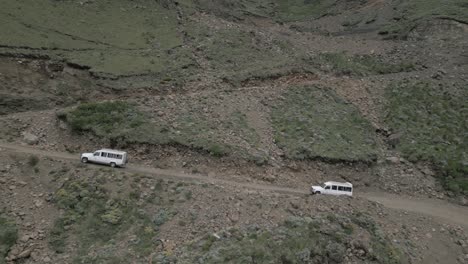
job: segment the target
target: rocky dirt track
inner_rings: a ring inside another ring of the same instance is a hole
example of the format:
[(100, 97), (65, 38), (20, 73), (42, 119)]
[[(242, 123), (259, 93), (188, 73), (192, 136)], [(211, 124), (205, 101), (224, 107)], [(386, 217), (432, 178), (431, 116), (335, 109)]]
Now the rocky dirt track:
[[(386, 207), (411, 212), (427, 215), (443, 222), (462, 226), (468, 229), (468, 208), (455, 205), (443, 200), (414, 198), (410, 196), (398, 196), (391, 194), (380, 192), (359, 192), (359, 190), (355, 190), (355, 196), (365, 198), (372, 201), (380, 203)], [(237, 182), (220, 179), (213, 175), (190, 174), (175, 170), (151, 168), (143, 165), (133, 164), (129, 164), (124, 170), (131, 172), (147, 174), (153, 175), (159, 178), (210, 183), (219, 185), (228, 186), (244, 189), (249, 189), (296, 195), (306, 195), (310, 194), (308, 187), (301, 189), (296, 189), (272, 185), (267, 185)], [(58, 159), (65, 159), (75, 161), (79, 160), (78, 154), (44, 151), (24, 146), (0, 143), (0, 147), (2, 151), (17, 152), (36, 155)]]

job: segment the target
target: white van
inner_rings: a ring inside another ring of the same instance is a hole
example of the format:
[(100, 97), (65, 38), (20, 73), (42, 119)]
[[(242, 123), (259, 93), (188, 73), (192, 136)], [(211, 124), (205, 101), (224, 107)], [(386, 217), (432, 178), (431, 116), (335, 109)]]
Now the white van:
[(311, 193), (314, 194), (322, 194), (341, 195), (345, 195), (352, 196), (353, 192), (353, 186), (352, 184), (348, 182), (345, 183), (330, 181), (326, 182), (325, 182), (323, 187), (321, 186), (311, 186)]
[(90, 162), (109, 165), (112, 167), (120, 166), (118, 167), (124, 167), (127, 162), (127, 153), (122, 151), (107, 149), (100, 149), (102, 150), (98, 150), (93, 153), (82, 153), (81, 156), (81, 162), (85, 163)]

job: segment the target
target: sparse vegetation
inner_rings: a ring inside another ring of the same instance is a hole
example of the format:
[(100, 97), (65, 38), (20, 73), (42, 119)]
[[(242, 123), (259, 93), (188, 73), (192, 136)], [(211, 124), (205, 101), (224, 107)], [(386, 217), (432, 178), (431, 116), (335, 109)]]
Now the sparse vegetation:
[(198, 50), (205, 57), (209, 64), (211, 70), (215, 76), (235, 86), (240, 86), (243, 81), (255, 78), (260, 79), (284, 75), (296, 68), (298, 59), (301, 55), (294, 52), (290, 48), (291, 44), (287, 40), (277, 38), (273, 39), (256, 33), (255, 31), (249, 31), (233, 28), (212, 29), (207, 25), (197, 24), (189, 28), (189, 32), (198, 44)]
[(5, 258), (11, 247), (15, 244), (18, 237), (18, 232), (15, 223), (10, 220), (0, 211), (0, 264), (3, 264), (7, 262), (5, 262)]
[(136, 105), (121, 101), (108, 101), (110, 102), (90, 103), (83, 104), (72, 110), (59, 112), (58, 118), (65, 120), (75, 132), (91, 132), (100, 138), (108, 140), (111, 144), (124, 143), (145, 143), (161, 145), (167, 145), (184, 146), (219, 157), (226, 156), (238, 148), (237, 146), (224, 143), (222, 130), (236, 131), (240, 140), (245, 141), (254, 147), (259, 138), (255, 130), (249, 127), (245, 115), (238, 111), (229, 114), (221, 121), (212, 119), (208, 116), (202, 113), (199, 105), (181, 110), (175, 122), (177, 127), (169, 127), (166, 121), (154, 117), (154, 121), (146, 114), (138, 110)]
[[(78, 246), (78, 255), (75, 260), (76, 263), (80, 263), (85, 260), (89, 260), (89, 252), (95, 247), (105, 247), (115, 239), (125, 232), (133, 232), (141, 236), (139, 240), (132, 244), (132, 248), (142, 254), (148, 254), (153, 245), (151, 241), (154, 235), (156, 226), (152, 225), (150, 218), (141, 212), (137, 210), (132, 201), (117, 197), (112, 198), (107, 190), (97, 182), (90, 180), (70, 179), (65, 183), (63, 187), (56, 192), (54, 198), (58, 206), (65, 211), (64, 215), (56, 220), (50, 235), (49, 242), (51, 247), (57, 252), (65, 252), (68, 240), (75, 240)], [(121, 197), (125, 196), (123, 193)]]
[(468, 90), (464, 87), (441, 87), (428, 82), (419, 82), (403, 81), (390, 85), (387, 89), (387, 95), (388, 103), (386, 120), (395, 133), (402, 133), (401, 143), (397, 147), (411, 162), (424, 161), (429, 161), (441, 170), (441, 179), (446, 188), (456, 193), (463, 193), (468, 194), (468, 174), (467, 157), (468, 142), (466, 137), (468, 114), (466, 110), (466, 98), (468, 98)]
[(290, 87), (284, 98), (272, 111), (272, 119), (277, 145), (284, 149), (288, 157), (294, 159), (319, 159), (335, 161), (354, 161), (371, 162), (376, 158), (377, 150), (372, 127), (368, 121), (362, 117), (358, 110), (328, 89), (314, 86)]
[(322, 65), (326, 65), (329, 69), (329, 71), (334, 72), (340, 75), (348, 75), (365, 76), (375, 74), (384, 74), (414, 71), (416, 66), (410, 62), (405, 62), (391, 63), (383, 61), (382, 59), (375, 56), (368, 55), (354, 56), (347, 55), (343, 53), (326, 53), (320, 55), (318, 59), (315, 63)]
[[(351, 245), (352, 238), (347, 230), (342, 227), (343, 222), (351, 226), (359, 226), (356, 222), (345, 216), (341, 216), (330, 218), (316, 216), (312, 218), (291, 217), (281, 225), (273, 230), (248, 230), (243, 232), (237, 231), (226, 231), (229, 235), (222, 239), (218, 239), (213, 236), (208, 236), (195, 243), (187, 251), (183, 259), (185, 261), (209, 263), (306, 263), (314, 261), (321, 263), (340, 263), (344, 261), (347, 250)], [(394, 264), (405, 262), (398, 250), (392, 246), (388, 239), (380, 234), (378, 229), (370, 229), (366, 226), (362, 226), (365, 233), (371, 237), (373, 243), (368, 245), (369, 249), (364, 247), (365, 252), (360, 261), (366, 260), (378, 263)], [(366, 221), (373, 223), (372, 219), (367, 217)]]

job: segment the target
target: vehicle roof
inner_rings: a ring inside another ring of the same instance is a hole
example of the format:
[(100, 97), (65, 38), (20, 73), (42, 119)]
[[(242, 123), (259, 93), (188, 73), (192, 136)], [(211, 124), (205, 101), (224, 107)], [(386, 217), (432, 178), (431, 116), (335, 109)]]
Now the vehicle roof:
[(96, 151), (103, 152), (109, 152), (119, 154), (126, 154), (126, 152), (124, 151), (109, 149), (101, 149)]
[(340, 182), (330, 181), (328, 181), (323, 184), (328, 185), (339, 185), (343, 186), (352, 187), (353, 185), (351, 183), (347, 182), (346, 183)]

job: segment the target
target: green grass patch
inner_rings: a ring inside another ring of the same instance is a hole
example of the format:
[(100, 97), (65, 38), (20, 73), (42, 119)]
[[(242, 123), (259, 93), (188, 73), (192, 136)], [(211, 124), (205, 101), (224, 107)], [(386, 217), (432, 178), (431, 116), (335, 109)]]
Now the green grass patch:
[[(194, 103), (189, 106), (180, 109), (171, 127), (166, 121), (157, 117), (151, 117), (146, 113), (138, 110), (136, 105), (121, 101), (106, 101), (108, 102), (90, 103), (82, 104), (73, 109), (59, 113), (58, 117), (66, 121), (75, 132), (90, 132), (102, 139), (109, 141), (111, 145), (137, 143), (163, 145), (170, 145), (187, 147), (198, 151), (208, 153), (216, 157), (221, 157), (235, 152), (242, 155), (247, 151), (243, 145), (256, 146), (260, 139), (255, 130), (249, 126), (246, 115), (238, 110), (228, 113), (222, 118), (214, 118), (203, 113), (203, 104)], [(229, 135), (234, 143), (226, 143), (227, 130), (235, 132), (234, 136)]]
[(467, 135), (468, 127), (468, 113), (466, 103), (468, 96), (468, 88), (464, 87), (446, 87), (427, 82), (419, 82), (404, 81), (390, 85), (387, 89), (386, 96), (388, 101), (386, 121), (394, 131), (402, 133), (401, 143), (396, 147), (412, 162), (423, 161), (430, 161), (441, 170), (441, 178), (445, 187), (454, 192), (468, 194), (468, 157), (467, 153), (468, 145)]
[(188, 33), (198, 45), (197, 49), (200, 54), (204, 56), (209, 65), (210, 71), (213, 75), (236, 86), (240, 85), (242, 81), (257, 78), (269, 78), (283, 75), (295, 69), (303, 66), (300, 61), (301, 53), (291, 48), (291, 45), (286, 38), (268, 38), (253, 31), (244, 30), (234, 27), (230, 28), (214, 29), (205, 24), (199, 23), (188, 28)]
[(394, 63), (386, 62), (377, 56), (365, 55), (349, 55), (342, 53), (325, 53), (318, 56), (317, 60), (312, 63), (328, 66), (327, 67), (329, 71), (342, 75), (346, 75), (365, 76), (375, 74), (386, 74), (403, 72), (407, 72), (415, 70), (415, 66), (411, 61)]
[(298, 21), (308, 19), (315, 19), (330, 13), (333, 9), (333, 6), (339, 1), (335, 0), (294, 0), (290, 1), (286, 0), (276, 0), (277, 6), (278, 15), (277, 15), (279, 19), (286, 22), (291, 21)]
[(0, 264), (2, 264), (6, 263), (5, 258), (7, 255), (11, 247), (15, 244), (18, 237), (18, 231), (16, 226), (14, 222), (9, 219), (0, 212)]
[(24, 47), (34, 49), (21, 51), (27, 53), (38, 51), (44, 55), (56, 56), (78, 64), (88, 66), (96, 73), (114, 76), (156, 73), (162, 77), (171, 66), (178, 68), (191, 63), (189, 57), (183, 52), (177, 52), (173, 49), (182, 45), (182, 37), (179, 33), (176, 10), (164, 7), (156, 1), (140, 0), (135, 2), (122, 0), (106, 2), (97, 2), (59, 1), (47, 0), (40, 3), (32, 0), (7, 0), (2, 3), (2, 9), (0, 13), (0, 35), (4, 36), (0, 41), (1, 45), (20, 48)]
[(126, 135), (130, 131), (143, 125), (147, 120), (142, 113), (137, 110), (135, 106), (129, 103), (121, 101), (110, 101), (106, 102), (81, 104), (76, 108), (59, 116), (66, 120), (74, 131), (81, 132), (89, 131), (100, 137), (111, 139), (111, 140)]
[(357, 109), (349, 103), (340, 98), (331, 90), (314, 86), (305, 86), (303, 87), (290, 87), (284, 96), (284, 100), (280, 101), (272, 110), (272, 120), (275, 131), (275, 138), (278, 146), (285, 150), (287, 157), (294, 159), (319, 159), (339, 161), (354, 161), (371, 162), (376, 159), (377, 148), (373, 131), (371, 124), (363, 118)]

